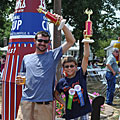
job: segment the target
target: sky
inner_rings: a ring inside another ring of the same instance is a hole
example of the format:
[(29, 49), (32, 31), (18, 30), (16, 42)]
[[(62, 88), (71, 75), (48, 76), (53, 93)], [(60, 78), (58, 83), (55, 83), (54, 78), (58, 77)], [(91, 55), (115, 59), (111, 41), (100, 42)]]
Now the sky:
[(119, 19), (120, 17), (120, 11), (116, 11), (116, 15)]

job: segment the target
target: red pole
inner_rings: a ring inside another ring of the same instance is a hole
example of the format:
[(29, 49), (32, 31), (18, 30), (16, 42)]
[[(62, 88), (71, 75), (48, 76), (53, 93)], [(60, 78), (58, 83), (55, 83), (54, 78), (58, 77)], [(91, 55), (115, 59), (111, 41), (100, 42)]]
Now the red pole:
[(27, 54), (34, 52), (35, 50), (34, 38), (36, 33), (41, 30), (48, 31), (48, 25), (44, 16), (46, 16), (42, 13), (38, 13), (37, 9), (41, 4), (45, 9), (45, 0), (32, 0), (34, 1), (26, 0), (16, 0), (16, 4), (11, 31), (6, 58), (6, 63), (4, 69), (2, 81), (3, 81), (2, 88), (2, 120), (15, 120), (16, 116), (17, 118), (17, 113), (19, 105), (21, 99), (22, 91), (22, 87), (15, 84), (15, 78), (17, 74), (20, 70), (22, 60), (24, 55)]

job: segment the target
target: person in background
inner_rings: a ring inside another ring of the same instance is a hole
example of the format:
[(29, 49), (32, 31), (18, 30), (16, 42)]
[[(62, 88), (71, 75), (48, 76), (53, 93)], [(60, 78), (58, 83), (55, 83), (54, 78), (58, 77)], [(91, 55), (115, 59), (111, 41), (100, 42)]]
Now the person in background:
[[(52, 105), (54, 88), (55, 84), (56, 68), (59, 61), (64, 53), (74, 44), (75, 40), (72, 34), (65, 24), (62, 29), (65, 35), (66, 41), (65, 43), (64, 43), (59, 47), (55, 49), (48, 51), (47, 52), (48, 45), (50, 41), (50, 37), (48, 33), (44, 31), (42, 31), (38, 32), (35, 36), (35, 40), (36, 48), (35, 53), (29, 54), (24, 56), (21, 67), (21, 72), (25, 72), (26, 74), (26, 78), (25, 87), (23, 87), (22, 94), (22, 96), (20, 106), (18, 111), (17, 120), (53, 120), (52, 114)], [(62, 16), (56, 15), (55, 15), (60, 22), (63, 19)], [(17, 80), (18, 80), (17, 84), (21, 84), (19, 82), (18, 75), (16, 79)]]
[(88, 61), (88, 65), (87, 68), (89, 69), (93, 69), (93, 66), (91, 61)]
[(3, 71), (6, 59), (6, 55), (4, 53), (1, 58), (1, 73)]
[(120, 75), (120, 62), (118, 62), (118, 67), (119, 73)]
[(78, 64), (79, 69), (81, 66), (81, 62), (82, 62), (81, 58), (78, 58), (77, 62)]
[[(89, 114), (87, 113), (91, 112), (92, 109), (91, 106), (88, 96), (87, 90), (86, 79), (86, 73), (88, 64), (89, 50), (89, 43), (84, 43), (84, 56), (82, 60), (82, 63), (80, 69), (77, 69), (77, 63), (74, 57), (69, 56), (64, 58), (62, 62), (62, 66), (64, 71), (66, 74), (66, 76), (58, 81), (55, 92), (55, 97), (60, 103), (64, 105), (65, 109), (65, 116), (66, 120), (75, 119), (73, 120), (78, 120), (80, 116), (80, 120), (89, 120)], [(66, 101), (65, 102), (62, 98), (61, 100), (61, 93), (64, 93), (66, 97)]]
[(92, 63), (92, 67), (95, 68), (97, 68), (98, 67), (97, 62), (98, 61), (93, 61)]
[(106, 65), (107, 69), (106, 76), (107, 83), (106, 98), (106, 104), (111, 105), (113, 105), (113, 101), (115, 89), (116, 79), (116, 74), (117, 74), (119, 70), (118, 69), (118, 65), (116, 61), (116, 60), (115, 56), (116, 58), (119, 54), (119, 49), (117, 48), (113, 48), (112, 54), (107, 58)]
[(104, 57), (103, 60), (103, 65), (107, 64), (106, 63), (106, 57)]

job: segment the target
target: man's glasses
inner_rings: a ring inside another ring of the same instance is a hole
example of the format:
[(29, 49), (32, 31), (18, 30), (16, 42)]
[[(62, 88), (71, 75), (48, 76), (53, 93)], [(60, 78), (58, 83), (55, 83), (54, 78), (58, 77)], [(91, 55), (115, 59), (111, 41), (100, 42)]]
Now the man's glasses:
[(49, 40), (37, 39), (38, 43), (39, 42), (49, 43)]
[(66, 68), (70, 68), (68, 67), (73, 68), (76, 66), (74, 65), (67, 65), (63, 67)]

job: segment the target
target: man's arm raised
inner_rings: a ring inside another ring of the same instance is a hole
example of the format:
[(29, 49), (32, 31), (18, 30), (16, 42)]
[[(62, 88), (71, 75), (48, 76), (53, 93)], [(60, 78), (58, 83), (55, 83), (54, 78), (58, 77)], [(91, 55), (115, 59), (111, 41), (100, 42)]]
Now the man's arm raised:
[(63, 54), (75, 43), (75, 39), (70, 31), (66, 25), (64, 25), (63, 29), (62, 29), (65, 35), (66, 41), (66, 42), (62, 44), (62, 50)]

